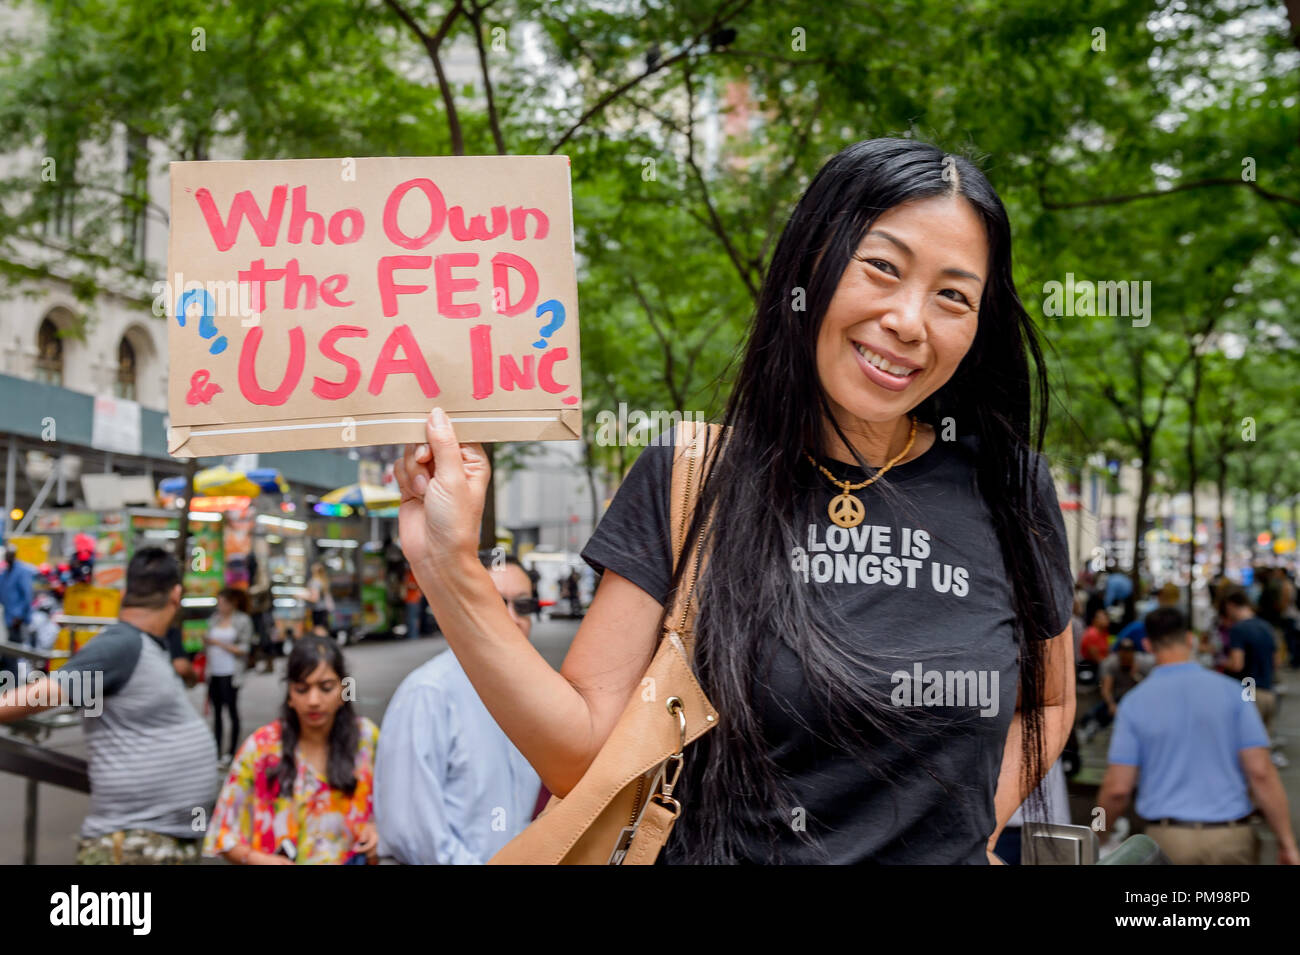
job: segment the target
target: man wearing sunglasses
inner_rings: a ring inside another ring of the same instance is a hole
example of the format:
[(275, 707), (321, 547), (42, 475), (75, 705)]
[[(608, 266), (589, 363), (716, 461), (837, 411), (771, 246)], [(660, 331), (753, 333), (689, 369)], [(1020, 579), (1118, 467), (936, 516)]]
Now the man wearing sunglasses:
[[(452, 651), (443, 652), (407, 676), (394, 695), (384, 716), (376, 760), (374, 798), (380, 857), (406, 864), (483, 864), (529, 823), (539, 797), (540, 778), (489, 714)], [(480, 556), (515, 623), (527, 638), (538, 606), (533, 580), (514, 557), (493, 561), (490, 555)]]

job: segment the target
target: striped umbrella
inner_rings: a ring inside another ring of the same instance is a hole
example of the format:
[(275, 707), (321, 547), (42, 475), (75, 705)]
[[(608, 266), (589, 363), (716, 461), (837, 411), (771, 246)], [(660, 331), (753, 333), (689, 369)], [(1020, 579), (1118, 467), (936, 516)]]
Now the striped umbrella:
[(219, 497), (231, 496), (256, 497), (262, 493), (262, 487), (253, 481), (244, 473), (220, 465), (215, 467), (202, 470), (196, 473), (194, 479), (194, 488), (197, 495)]
[(370, 510), (397, 506), (400, 502), (400, 495), (396, 488), (391, 488), (370, 484), (357, 483), (338, 488), (322, 496), (320, 501), (330, 504), (345, 504), (355, 507), (363, 507)]
[[(260, 493), (285, 494), (291, 489), (280, 471), (273, 468), (260, 468), (242, 472), (219, 466), (197, 472), (194, 479), (195, 494), (206, 496), (242, 496), (257, 497)], [(166, 495), (179, 496), (185, 494), (185, 478), (180, 476), (165, 478), (159, 484), (159, 490)]]

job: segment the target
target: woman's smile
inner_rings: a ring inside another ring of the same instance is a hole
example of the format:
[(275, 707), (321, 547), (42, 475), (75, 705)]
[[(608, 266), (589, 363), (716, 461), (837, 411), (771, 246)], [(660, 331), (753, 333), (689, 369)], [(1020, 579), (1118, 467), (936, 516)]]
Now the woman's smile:
[(891, 391), (904, 391), (923, 369), (920, 365), (913, 362), (904, 363), (892, 354), (874, 350), (859, 342), (851, 342), (864, 374), (868, 380)]

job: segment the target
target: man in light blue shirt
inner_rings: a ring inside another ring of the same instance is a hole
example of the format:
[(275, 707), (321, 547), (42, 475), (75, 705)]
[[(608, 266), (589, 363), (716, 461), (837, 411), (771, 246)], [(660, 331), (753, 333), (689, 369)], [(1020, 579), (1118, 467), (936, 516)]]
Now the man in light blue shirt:
[[(493, 719), (452, 652), (448, 649), (407, 676), (396, 692), (384, 716), (376, 761), (374, 798), (380, 855), (405, 864), (480, 864), (485, 862), (531, 822), (541, 785), (538, 775)], [(489, 559), (484, 562), (516, 625), (528, 637), (537, 603), (531, 578), (512, 557), (494, 570)]]
[(1249, 817), (1258, 809), (1276, 836), (1280, 864), (1300, 864), (1285, 792), (1269, 754), (1269, 740), (1253, 701), (1238, 682), (1206, 669), (1192, 659), (1196, 642), (1178, 609), (1165, 606), (1146, 617), (1147, 642), (1156, 655), (1156, 665), (1148, 677), (1128, 692), (1119, 704), (1109, 751), (1109, 766), (1097, 800), (1108, 821), (1121, 817), (1141, 773), (1136, 810), (1148, 823), (1145, 831), (1175, 864), (1259, 864), (1260, 839)]

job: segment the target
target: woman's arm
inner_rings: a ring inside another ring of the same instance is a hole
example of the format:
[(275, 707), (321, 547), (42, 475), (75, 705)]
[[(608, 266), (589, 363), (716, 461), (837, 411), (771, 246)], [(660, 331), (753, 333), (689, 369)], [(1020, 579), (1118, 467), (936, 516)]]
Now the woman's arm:
[(534, 768), (550, 791), (563, 797), (580, 779), (607, 738), (654, 655), (663, 607), (636, 585), (612, 572), (605, 573), (559, 673), (553, 669), (515, 626), (476, 552), (489, 466), (480, 445), (459, 445), (449, 421), (435, 427), (436, 409), (426, 426), (427, 445), (409, 449), (395, 470), (402, 492), (399, 516), (402, 549), (446, 639), (488, 710)]
[[(1064, 631), (1047, 642), (1046, 651), (1041, 770), (1045, 774), (1060, 756), (1073, 726), (1075, 714), (1075, 678), (1071, 632), (1068, 625)], [(1017, 711), (1012, 720), (1004, 748), (1003, 758), (995, 795), (996, 826), (987, 844), (990, 855), (1006, 823), (1038, 784), (1038, 779), (1026, 790), (1021, 775), (1023, 756), (1023, 721), (1018, 697)]]
[(1101, 680), (1099, 690), (1101, 697), (1107, 704), (1112, 713), (1113, 713), (1117, 705), (1113, 695), (1115, 679), (1112, 674), (1107, 673)]
[(231, 864), (240, 865), (258, 865), (273, 864), (288, 865), (293, 864), (292, 860), (280, 855), (273, 855), (256, 851), (242, 843), (220, 854)]
[(247, 614), (241, 612), (237, 614), (235, 618), (236, 638), (234, 652), (238, 657), (247, 657), (253, 643), (254, 636), (252, 618)]
[(218, 647), (233, 655), (241, 657), (246, 656), (246, 651), (240, 648), (239, 644), (224, 641), (214, 638), (205, 636), (204, 641), (205, 645), (214, 646)]

